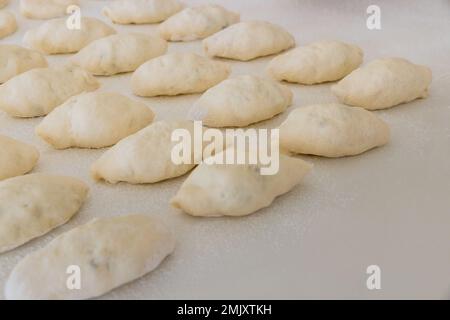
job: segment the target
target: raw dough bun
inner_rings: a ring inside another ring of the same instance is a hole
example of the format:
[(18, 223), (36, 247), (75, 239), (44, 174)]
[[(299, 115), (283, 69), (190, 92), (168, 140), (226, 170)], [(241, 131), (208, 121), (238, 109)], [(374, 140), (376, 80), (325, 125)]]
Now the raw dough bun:
[(240, 18), (239, 14), (227, 10), (221, 6), (217, 5), (205, 5), (192, 8), (187, 8), (169, 18), (159, 26), (159, 32), (164, 38), (170, 41), (190, 41), (205, 38), (235, 23), (239, 22)]
[(363, 52), (359, 47), (341, 42), (335, 41), (323, 41), (313, 43), (309, 45), (296, 48), (284, 54), (277, 56), (269, 63), (268, 72), (274, 79), (296, 83), (305, 84), (314, 84), (339, 80), (347, 75), (355, 69), (359, 67), (363, 59)]
[(183, 6), (176, 0), (116, 0), (118, 1), (113, 1), (103, 9), (103, 14), (112, 20), (112, 22), (120, 24), (137, 24), (158, 23), (165, 20), (169, 17), (181, 10)]
[(208, 58), (192, 53), (172, 53), (152, 59), (139, 67), (132, 76), (132, 90), (136, 95), (143, 96), (176, 95), (182, 94), (199, 93), (203, 92), (227, 78), (230, 72), (230, 68), (222, 62), (212, 60)]
[(51, 230), (67, 222), (80, 208), (85, 200), (88, 192), (88, 188), (84, 183), (77, 179), (69, 177), (59, 176), (44, 174), (30, 174), (28, 175), (11, 178), (0, 182), (0, 252), (4, 252), (17, 247), (35, 238), (47, 233)]
[(24, 37), (24, 43), (29, 47), (40, 51), (47, 54), (58, 54), (73, 53), (77, 52), (93, 41), (116, 33), (115, 30), (103, 22), (95, 18), (83, 17), (81, 20), (81, 30), (76, 29), (72, 30), (66, 27), (66, 18), (60, 18), (47, 21), (41, 24), (38, 28), (27, 31)]
[[(143, 215), (134, 214), (114, 217), (95, 219), (84, 225), (75, 228), (57, 237), (43, 248), (28, 255), (16, 265), (7, 281), (5, 288), (5, 299), (28, 299), (32, 300), (55, 299), (86, 299), (102, 295), (113, 289), (138, 278), (155, 269), (175, 249), (175, 238), (169, 229), (159, 219)], [(71, 272), (67, 273), (70, 266), (78, 266), (81, 278), (81, 288), (77, 290), (70, 290), (67, 285)]]
[(195, 167), (194, 161), (190, 164), (183, 164), (177, 165), (173, 162), (171, 157), (172, 149), (178, 143), (171, 141), (172, 132), (176, 129), (184, 129), (189, 131), (192, 137), (194, 137), (194, 126), (192, 121), (175, 121), (171, 122), (159, 121), (124, 139), (107, 151), (92, 165), (91, 170), (92, 177), (96, 180), (104, 180), (110, 183), (125, 182), (134, 184), (149, 183), (153, 183), (183, 175)]
[(20, 0), (20, 8), (21, 14), (27, 18), (34, 19), (50, 19), (67, 15), (67, 8), (72, 5), (79, 5), (81, 1), (77, 0)]
[(431, 70), (428, 67), (414, 64), (405, 59), (399, 58), (386, 58), (375, 60), (364, 66), (355, 70), (335, 85), (331, 87), (332, 92), (337, 96), (340, 101), (346, 104), (365, 108), (370, 110), (383, 109), (414, 100), (418, 98), (424, 98), (428, 96), (428, 88), (431, 82), (432, 76)]
[(135, 71), (138, 67), (148, 60), (156, 57), (165, 54), (167, 50), (167, 42), (158, 36), (133, 33), (121, 34), (113, 35), (94, 41), (84, 48), (72, 58), (72, 62), (80, 66), (95, 75), (113, 75), (119, 73)]
[(117, 93), (101, 92), (84, 93), (73, 97), (60, 106), (56, 108), (48, 115), (44, 119), (36, 129), (36, 133), (43, 139), (57, 149), (63, 149), (72, 147), (89, 148), (101, 148), (113, 145), (122, 139), (136, 132), (145, 127), (153, 121), (154, 113), (144, 104), (130, 99)]
[(9, 2), (9, 0), (0, 0), (0, 8), (2, 8), (6, 6)]
[(25, 174), (32, 170), (36, 164), (39, 158), (39, 151), (33, 146), (8, 137), (6, 136), (0, 135), (0, 180), (1, 180)]
[(252, 21), (248, 22), (241, 22), (233, 25), (203, 40), (203, 47), (207, 55), (212, 57), (214, 56), (245, 61), (260, 57), (278, 53), (294, 46), (295, 42), (293, 36), (281, 27), (265, 21)]
[(253, 123), (268, 119), (284, 111), (292, 102), (292, 92), (288, 87), (281, 85), (270, 79), (247, 75), (225, 80), (204, 93), (199, 100), (195, 103), (190, 111), (190, 118), (203, 121), (203, 125), (214, 127), (243, 127)]
[(40, 53), (36, 51), (23, 48), (19, 46), (15, 45), (3, 44), (5, 45), (0, 45), (0, 85), (15, 76), (29, 70), (36, 68), (40, 68), (47, 67), (47, 63), (45, 57)]
[(339, 104), (319, 104), (298, 108), (292, 111), (286, 120), (280, 127), (280, 146), (292, 152), (317, 155), (328, 157), (340, 157), (360, 154), (368, 150), (385, 144), (389, 141), (390, 131), (388, 125), (373, 113), (364, 109), (355, 107), (351, 107)]
[(0, 12), (0, 39), (1, 39), (10, 35), (14, 33), (17, 29), (17, 22), (15, 17), (13, 13), (9, 11), (3, 10), (1, 11)]
[[(238, 164), (233, 165), (225, 164), (209, 164), (201, 163), (190, 175), (185, 181), (171, 202), (172, 205), (191, 215), (212, 217), (223, 216), (242, 216), (250, 214), (262, 208), (267, 207), (273, 202), (276, 197), (289, 191), (302, 180), (305, 174), (313, 167), (303, 160), (280, 154), (278, 174), (272, 175), (261, 175), (258, 165)], [(222, 152), (215, 155), (223, 158)]]

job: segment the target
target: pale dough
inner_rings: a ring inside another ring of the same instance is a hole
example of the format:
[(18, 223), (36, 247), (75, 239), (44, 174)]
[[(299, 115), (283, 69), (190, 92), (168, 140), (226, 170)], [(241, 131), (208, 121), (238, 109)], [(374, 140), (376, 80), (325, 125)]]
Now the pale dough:
[(183, 175), (195, 167), (193, 156), (192, 157), (192, 164), (175, 164), (172, 160), (171, 156), (172, 150), (177, 143), (171, 141), (172, 132), (176, 129), (185, 129), (194, 137), (194, 126), (192, 121), (175, 121), (171, 122), (163, 121), (158, 121), (136, 133), (122, 140), (102, 155), (91, 167), (91, 174), (95, 180), (104, 180), (110, 183), (125, 182), (134, 184), (147, 183), (153, 183)]
[(104, 15), (111, 19), (112, 22), (120, 24), (137, 24), (158, 23), (165, 20), (169, 17), (181, 10), (183, 6), (176, 0), (116, 0), (107, 5), (103, 10)]
[(77, 0), (20, 0), (20, 8), (21, 14), (27, 18), (34, 19), (49, 19), (64, 16), (67, 14), (67, 9), (72, 5), (79, 5), (81, 1)]
[(364, 66), (355, 70), (331, 88), (332, 92), (336, 95), (341, 102), (346, 104), (365, 108), (370, 110), (383, 109), (414, 100), (418, 98), (424, 98), (428, 96), (428, 88), (432, 79), (432, 75), (431, 71), (428, 67), (414, 64), (403, 58), (386, 58), (375, 60)]
[(363, 58), (363, 51), (357, 46), (337, 41), (319, 41), (306, 46), (298, 47), (288, 52), (276, 57), (269, 63), (268, 72), (274, 79), (296, 83), (305, 84), (314, 84), (339, 80), (361, 65)]
[(0, 85), (15, 76), (29, 70), (36, 68), (42, 68), (47, 66), (47, 62), (44, 56), (39, 52), (32, 50), (26, 49), (16, 45), (2, 44), (4, 45), (0, 45)]
[(2, 8), (6, 6), (9, 2), (9, 0), (0, 0), (0, 8)]
[(176, 95), (194, 93), (201, 93), (220, 82), (228, 77), (230, 69), (225, 63), (217, 61), (192, 53), (171, 53), (150, 60), (139, 67), (134, 73), (132, 77), (132, 90), (136, 95), (143, 96)]
[(31, 29), (25, 33), (23, 41), (26, 46), (40, 51), (47, 54), (58, 54), (73, 53), (77, 52), (93, 41), (116, 33), (115, 30), (103, 22), (95, 18), (83, 17), (81, 19), (81, 29), (69, 29), (66, 24), (67, 19), (63, 18), (53, 19), (45, 22), (35, 29)]
[[(20, 261), (12, 271), (5, 286), (5, 298), (10, 299), (28, 299), (32, 300), (57, 299), (86, 299), (102, 295), (115, 288), (141, 277), (154, 269), (170, 254), (174, 251), (176, 242), (172, 233), (163, 222), (156, 218), (140, 214), (95, 219), (84, 225), (75, 228), (57, 237), (46, 246), (30, 254)], [(72, 288), (67, 285), (72, 283), (70, 277), (73, 271), (69, 267), (76, 267), (80, 278), (80, 290)]]
[(364, 152), (368, 150), (385, 144), (389, 141), (390, 133), (388, 125), (372, 112), (360, 108), (337, 104), (320, 104), (301, 107), (293, 110), (285, 121), (280, 127), (280, 146), (292, 152), (316, 155), (328, 157), (338, 157), (356, 155)]
[(95, 90), (101, 85), (95, 78), (85, 71), (80, 68), (71, 66), (62, 66), (64, 67), (43, 68), (33, 69), (23, 73), (11, 79), (4, 84), (0, 86), (0, 109), (15, 117), (34, 117), (46, 115), (69, 98), (82, 92)]
[(170, 41), (190, 41), (205, 38), (227, 27), (232, 24), (239, 22), (240, 18), (239, 14), (227, 10), (221, 6), (217, 5), (205, 5), (191, 8), (187, 8), (169, 18), (159, 26), (159, 32), (164, 38)]
[(268, 119), (284, 111), (292, 102), (292, 91), (287, 87), (279, 84), (275, 81), (270, 79), (254, 76), (247, 75), (225, 80), (217, 85), (206, 91), (193, 106), (189, 113), (191, 119), (203, 121), (204, 125), (212, 127), (243, 127), (253, 123)]
[(82, 182), (75, 178), (45, 174), (31, 174), (12, 178), (0, 182), (0, 252), (4, 252), (10, 250), (46, 233), (55, 228), (65, 223), (79, 210), (86, 198), (88, 191), (88, 187)]
[(212, 57), (214, 56), (245, 61), (264, 56), (275, 54), (295, 46), (295, 40), (291, 34), (278, 25), (263, 21), (250, 21), (237, 23), (203, 40), (203, 48), (207, 55)]
[(112, 35), (92, 42), (71, 58), (71, 61), (80, 66), (94, 75), (102, 75), (106, 76), (126, 72), (130, 72), (134, 71), (145, 62), (153, 58), (164, 54), (167, 50), (167, 42), (159, 36), (133, 33), (120, 34)]
[(44, 119), (36, 128), (36, 133), (43, 139), (57, 149), (61, 149), (73, 147), (88, 148), (101, 148), (113, 145), (122, 139), (140, 130), (152, 122), (155, 114), (144, 104), (130, 99), (117, 93), (104, 92), (94, 91), (96, 92), (84, 93), (73, 97), (60, 106), (56, 108), (48, 115)]
[(15, 17), (13, 13), (9, 11), (5, 10), (1, 10), (0, 13), (0, 39), (1, 39), (10, 35), (14, 33), (17, 29), (17, 22)]
[(25, 174), (32, 170), (36, 164), (39, 158), (39, 151), (33, 146), (0, 134), (0, 180), (1, 180)]

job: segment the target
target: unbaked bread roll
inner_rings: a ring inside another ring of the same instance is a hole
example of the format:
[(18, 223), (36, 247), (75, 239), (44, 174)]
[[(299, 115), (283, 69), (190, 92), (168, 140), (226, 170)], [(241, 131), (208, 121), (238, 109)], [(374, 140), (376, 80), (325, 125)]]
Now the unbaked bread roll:
[(39, 151), (33, 146), (0, 134), (0, 180), (1, 180), (25, 174), (32, 170), (35, 166), (39, 158)]
[(194, 135), (194, 124), (190, 121), (177, 121), (171, 122), (163, 121), (159, 121), (122, 140), (102, 155), (91, 167), (91, 174), (95, 180), (104, 180), (110, 183), (125, 182), (134, 184), (149, 183), (153, 183), (183, 175), (195, 167), (194, 155), (192, 153), (192, 159), (191, 163), (181, 164), (175, 164), (172, 160), (172, 151), (177, 142), (172, 142), (172, 133), (177, 129), (183, 129), (190, 133), (192, 138)]
[(364, 66), (355, 70), (331, 88), (332, 92), (336, 95), (341, 102), (349, 105), (361, 107), (371, 110), (383, 109), (414, 100), (418, 98), (424, 98), (428, 96), (428, 88), (431, 82), (432, 76), (431, 70), (428, 67), (414, 64), (403, 58), (386, 58), (375, 60)]
[(132, 89), (135, 94), (139, 96), (178, 95), (180, 94), (201, 93), (227, 78), (230, 72), (230, 68), (224, 62), (215, 61), (193, 53), (171, 53), (150, 60), (139, 67), (134, 73), (132, 77)]
[(239, 22), (240, 18), (239, 14), (227, 10), (221, 6), (217, 5), (203, 5), (198, 7), (186, 8), (172, 16), (159, 26), (159, 32), (166, 40), (173, 41), (190, 41), (205, 38), (227, 27), (232, 24)]
[(0, 0), (0, 8), (2, 8), (6, 6), (9, 2), (9, 0)]
[[(5, 290), (5, 298), (12, 300), (25, 299), (29, 300), (58, 299), (70, 300), (86, 299), (102, 295), (113, 289), (138, 278), (155, 269), (175, 249), (175, 239), (173, 235), (163, 222), (156, 218), (140, 214), (95, 219), (84, 225), (75, 228), (57, 237), (46, 246), (28, 255), (18, 263), (11, 273), (6, 283)], [(70, 282), (79, 271), (80, 287), (76, 289), (76, 282)]]
[(211, 57), (215, 56), (225, 58), (245, 61), (260, 57), (278, 53), (294, 46), (295, 42), (293, 36), (281, 27), (271, 23), (263, 21), (251, 21), (247, 22), (242, 22), (235, 24), (203, 40), (203, 48), (207, 55)]
[(253, 123), (272, 118), (274, 116), (285, 111), (292, 101), (292, 91), (287, 87), (279, 84), (275, 81), (270, 79), (254, 76), (246, 75), (225, 80), (217, 85), (206, 91), (193, 106), (188, 114), (191, 119), (203, 121), (203, 124), (210, 127), (243, 127)]
[(55, 228), (65, 223), (79, 210), (86, 198), (88, 191), (88, 187), (81, 181), (75, 178), (45, 174), (30, 174), (28, 175), (11, 178), (0, 182), (0, 253), (10, 250), (46, 233)]
[[(259, 165), (241, 164), (211, 164), (201, 163), (190, 175), (185, 181), (171, 202), (172, 205), (191, 215), (211, 217), (224, 216), (242, 216), (250, 214), (262, 208), (267, 207), (280, 195), (286, 193), (299, 183), (312, 166), (303, 160), (279, 154), (279, 171), (274, 175), (261, 175)], [(213, 157), (224, 157), (221, 152)]]
[(53, 19), (45, 22), (35, 29), (32, 29), (26, 32), (23, 40), (26, 46), (40, 51), (47, 54), (60, 54), (73, 53), (77, 52), (93, 41), (116, 33), (115, 30), (103, 22), (95, 18), (85, 17), (81, 17), (81, 29), (69, 29), (66, 25), (66, 18)]
[(93, 41), (74, 56), (72, 57), (71, 61), (93, 74), (107, 76), (119, 73), (130, 72), (134, 71), (145, 62), (153, 58), (166, 53), (167, 49), (167, 42), (159, 36), (134, 33), (125, 33), (113, 35)]
[(274, 79), (296, 83), (305, 84), (314, 84), (339, 80), (361, 65), (363, 58), (363, 51), (357, 46), (337, 41), (319, 41), (306, 46), (298, 47), (288, 52), (276, 57), (269, 63), (268, 72)]
[(63, 16), (67, 14), (67, 9), (72, 5), (79, 5), (81, 1), (77, 0), (20, 0), (20, 8), (21, 14), (27, 18), (34, 19), (50, 19), (59, 17)]
[(110, 2), (103, 10), (104, 15), (111, 19), (112, 22), (120, 24), (139, 24), (158, 23), (165, 20), (169, 17), (181, 10), (183, 6), (176, 0), (118, 0)]
[(1, 39), (10, 35), (14, 33), (17, 29), (17, 22), (15, 17), (13, 13), (9, 11), (5, 10), (1, 10), (3, 11), (0, 11), (0, 39)]
[(46, 115), (69, 98), (82, 92), (96, 90), (100, 85), (97, 80), (83, 69), (69, 65), (69, 66), (33, 69), (16, 76), (0, 86), (0, 109), (15, 117), (34, 117)]
[(104, 92), (94, 91), (96, 92), (84, 93), (73, 97), (60, 106), (56, 108), (48, 115), (44, 119), (36, 128), (36, 133), (43, 139), (57, 149), (63, 149), (72, 147), (87, 148), (101, 148), (113, 145), (122, 139), (136, 132), (145, 127), (153, 121), (154, 113), (144, 104), (130, 99), (117, 93)]
[(316, 155), (328, 157), (338, 157), (356, 155), (364, 152), (368, 150), (385, 144), (389, 141), (390, 131), (388, 125), (373, 113), (364, 109), (355, 107), (351, 107), (339, 104), (320, 104), (301, 107), (293, 110), (285, 121), (280, 127), (280, 146), (292, 152)]
[(47, 66), (47, 62), (44, 56), (39, 52), (33, 50), (29, 50), (16, 45), (5, 44), (0, 46), (0, 85), (15, 76), (29, 70), (36, 68), (42, 68)]

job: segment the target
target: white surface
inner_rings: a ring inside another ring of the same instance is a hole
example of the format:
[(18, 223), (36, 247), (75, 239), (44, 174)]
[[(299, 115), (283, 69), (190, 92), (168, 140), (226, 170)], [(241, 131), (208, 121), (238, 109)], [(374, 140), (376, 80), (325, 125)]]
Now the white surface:
[[(450, 298), (450, 66), (450, 1), (306, 1), (284, 0), (278, 1), (217, 1), (241, 13), (241, 20), (262, 19), (280, 24), (294, 34), (299, 45), (322, 39), (336, 39), (355, 43), (363, 48), (366, 62), (378, 57), (400, 56), (431, 67), (433, 71), (433, 81), (429, 99), (420, 100), (377, 113), (391, 125), (392, 139), (389, 145), (355, 157), (336, 159), (305, 157), (315, 164), (315, 168), (302, 185), (276, 200), (271, 207), (245, 218), (201, 219), (190, 217), (167, 205), (185, 177), (152, 185), (138, 186), (97, 184), (88, 175), (90, 164), (102, 154), (103, 150), (54, 150), (36, 137), (32, 130), (42, 119), (13, 119), (0, 112), (0, 133), (32, 143), (40, 149), (41, 159), (35, 171), (77, 176), (89, 183), (91, 190), (89, 199), (79, 214), (66, 225), (18, 249), (0, 256), (0, 292), (14, 265), (28, 253), (43, 246), (57, 235), (93, 218), (136, 212), (158, 215), (171, 224), (178, 237), (177, 251), (152, 274), (103, 296), (109, 299), (124, 298), (368, 298)], [(189, 107), (200, 95), (141, 99), (155, 110), (159, 119), (176, 119), (185, 117)], [(290, 85), (296, 95), (291, 109), (313, 103), (337, 101), (329, 90), (330, 84), (313, 86)], [(247, 62), (230, 62), (234, 74), (262, 74), (271, 57)], [(103, 90), (115, 90), (131, 96), (129, 74), (101, 79)], [(380, 265), (382, 273), (382, 290), (370, 292), (366, 287), (366, 267), (372, 264)], [(382, 30), (372, 32), (366, 28), (366, 9), (371, 3), (381, 6)], [(20, 29), (14, 36), (1, 40), (1, 43), (20, 43), (25, 31), (42, 22), (23, 19), (17, 14)], [(100, 16), (101, 7), (108, 1), (90, 1), (84, 0), (82, 14)], [(201, 51), (200, 41), (170, 44), (169, 51)], [(118, 31), (151, 31), (157, 26), (117, 26)], [(288, 112), (258, 126), (275, 127), (287, 116)], [(57, 63), (67, 56), (50, 57), (51, 64)], [(17, 12), (17, 0), (7, 7)], [(184, 1), (192, 5), (201, 1)]]

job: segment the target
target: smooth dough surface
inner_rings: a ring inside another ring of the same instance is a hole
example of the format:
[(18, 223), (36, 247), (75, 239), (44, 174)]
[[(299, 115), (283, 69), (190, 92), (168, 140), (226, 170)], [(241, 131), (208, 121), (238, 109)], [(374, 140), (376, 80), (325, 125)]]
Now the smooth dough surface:
[(189, 117), (195, 120), (202, 120), (204, 125), (212, 127), (243, 127), (253, 123), (268, 119), (284, 111), (292, 102), (292, 91), (287, 87), (279, 84), (273, 80), (255, 76), (245, 75), (225, 80), (217, 85), (206, 91), (193, 106), (189, 113)]
[(355, 69), (361, 65), (363, 58), (363, 51), (357, 46), (337, 41), (319, 41), (306, 46), (302, 46), (280, 55), (276, 57), (269, 63), (268, 72), (274, 79), (296, 83), (305, 84), (314, 84), (338, 80), (343, 78)]
[(341, 102), (349, 105), (361, 107), (371, 110), (382, 109), (388, 108), (420, 98), (424, 98), (428, 96), (428, 88), (432, 79), (432, 75), (431, 71), (428, 67), (414, 64), (403, 58), (385, 58), (375, 60), (364, 66), (355, 70), (335, 85), (331, 87), (332, 92), (336, 95)]
[(183, 175), (195, 167), (194, 160), (192, 154), (192, 164), (175, 164), (172, 160), (171, 154), (173, 149), (177, 142), (172, 142), (172, 132), (176, 129), (185, 129), (193, 136), (194, 125), (192, 121), (159, 121), (122, 140), (102, 155), (91, 167), (91, 174), (95, 180), (104, 180), (110, 183), (125, 182), (134, 184), (147, 183), (153, 183)]
[[(250, 214), (260, 209), (267, 207), (280, 195), (288, 192), (302, 180), (305, 175), (313, 167), (308, 163), (300, 159), (280, 154), (278, 174), (272, 175), (261, 175), (258, 165), (242, 164), (209, 164), (201, 163), (190, 175), (185, 181), (171, 202), (172, 205), (191, 215), (211, 217), (224, 216), (242, 216)], [(214, 156), (222, 156), (221, 152)]]
[(225, 63), (217, 61), (192, 53), (170, 53), (165, 55), (152, 59), (140, 66), (135, 72), (132, 77), (132, 90), (137, 96), (177, 95), (203, 92), (218, 83), (227, 78), (230, 73), (230, 68)]
[(17, 22), (15, 17), (13, 13), (9, 11), (5, 10), (1, 10), (3, 11), (0, 11), (0, 39), (1, 39), (10, 35), (14, 33), (17, 29)]
[(0, 8), (2, 8), (6, 6), (9, 2), (9, 0), (0, 0)]
[(104, 15), (111, 19), (112, 22), (120, 24), (137, 24), (158, 23), (165, 20), (169, 17), (181, 10), (183, 6), (176, 0), (118, 0), (110, 2), (103, 10)]
[[(138, 278), (155, 269), (175, 249), (175, 239), (173, 235), (163, 222), (156, 218), (140, 214), (128, 215), (95, 219), (84, 225), (75, 228), (59, 236), (50, 242), (47, 246), (28, 255), (18, 263), (9, 276), (5, 288), (5, 298), (10, 299), (30, 299), (35, 300), (52, 299), (87, 299), (102, 295), (113, 289)], [(67, 285), (70, 274), (66, 272), (70, 266), (78, 266), (81, 278), (81, 286), (79, 290), (70, 290)]]
[(39, 27), (30, 30), (25, 33), (23, 41), (25, 45), (33, 49), (35, 49), (47, 54), (60, 54), (73, 53), (77, 52), (93, 41), (116, 33), (115, 30), (103, 22), (95, 18), (85, 17), (81, 17), (81, 29), (69, 29), (66, 25), (66, 18), (53, 19), (42, 23)]
[(291, 152), (316, 155), (328, 157), (338, 157), (356, 155), (364, 152), (368, 150), (385, 144), (389, 141), (390, 133), (389, 127), (386, 123), (373, 113), (362, 108), (352, 107), (340, 104), (319, 104), (298, 108), (292, 111), (286, 120), (280, 127), (280, 145)]
[(47, 62), (44, 56), (39, 52), (32, 50), (26, 49), (16, 45), (5, 44), (0, 46), (0, 85), (15, 76), (29, 70), (36, 68), (40, 68), (47, 67)]
[(159, 26), (159, 32), (166, 40), (173, 41), (190, 41), (205, 38), (235, 23), (239, 22), (240, 18), (239, 14), (227, 10), (221, 6), (217, 5), (203, 5), (198, 7), (186, 8), (172, 16)]
[(77, 0), (20, 0), (20, 8), (21, 14), (27, 18), (34, 19), (50, 19), (65, 16), (67, 12), (68, 7), (72, 5), (79, 5), (81, 1)]
[(4, 252), (10, 250), (46, 233), (55, 228), (65, 223), (79, 210), (86, 198), (88, 191), (88, 187), (81, 181), (75, 178), (45, 174), (31, 174), (12, 178), (0, 182), (0, 252)]
[(101, 85), (95, 78), (85, 71), (80, 68), (72, 66), (62, 66), (64, 67), (44, 68), (39, 68), (30, 70), (19, 75), (11, 79), (0, 87), (0, 109), (15, 117), (34, 117), (46, 115), (69, 98), (82, 92), (95, 90)]
[(145, 62), (153, 58), (166, 53), (167, 49), (167, 42), (159, 36), (134, 33), (126, 33), (113, 35), (93, 41), (74, 56), (72, 57), (71, 61), (80, 66), (94, 75), (113, 75), (119, 73), (130, 72), (134, 71)]
[(245, 61), (268, 55), (275, 54), (295, 46), (295, 40), (291, 34), (278, 25), (263, 21), (249, 21), (234, 24), (227, 28), (203, 40), (203, 48), (207, 55), (212, 57), (214, 56)]
[(25, 174), (32, 170), (36, 164), (39, 158), (39, 151), (33, 146), (0, 134), (0, 180), (1, 180)]
[(43, 139), (57, 149), (63, 149), (72, 147), (89, 148), (101, 148), (113, 145), (122, 139), (136, 132), (145, 127), (153, 121), (154, 113), (145, 104), (130, 99), (120, 94), (111, 92), (96, 92), (85, 93), (75, 96), (56, 108), (48, 115), (44, 119), (36, 128), (36, 133)]

